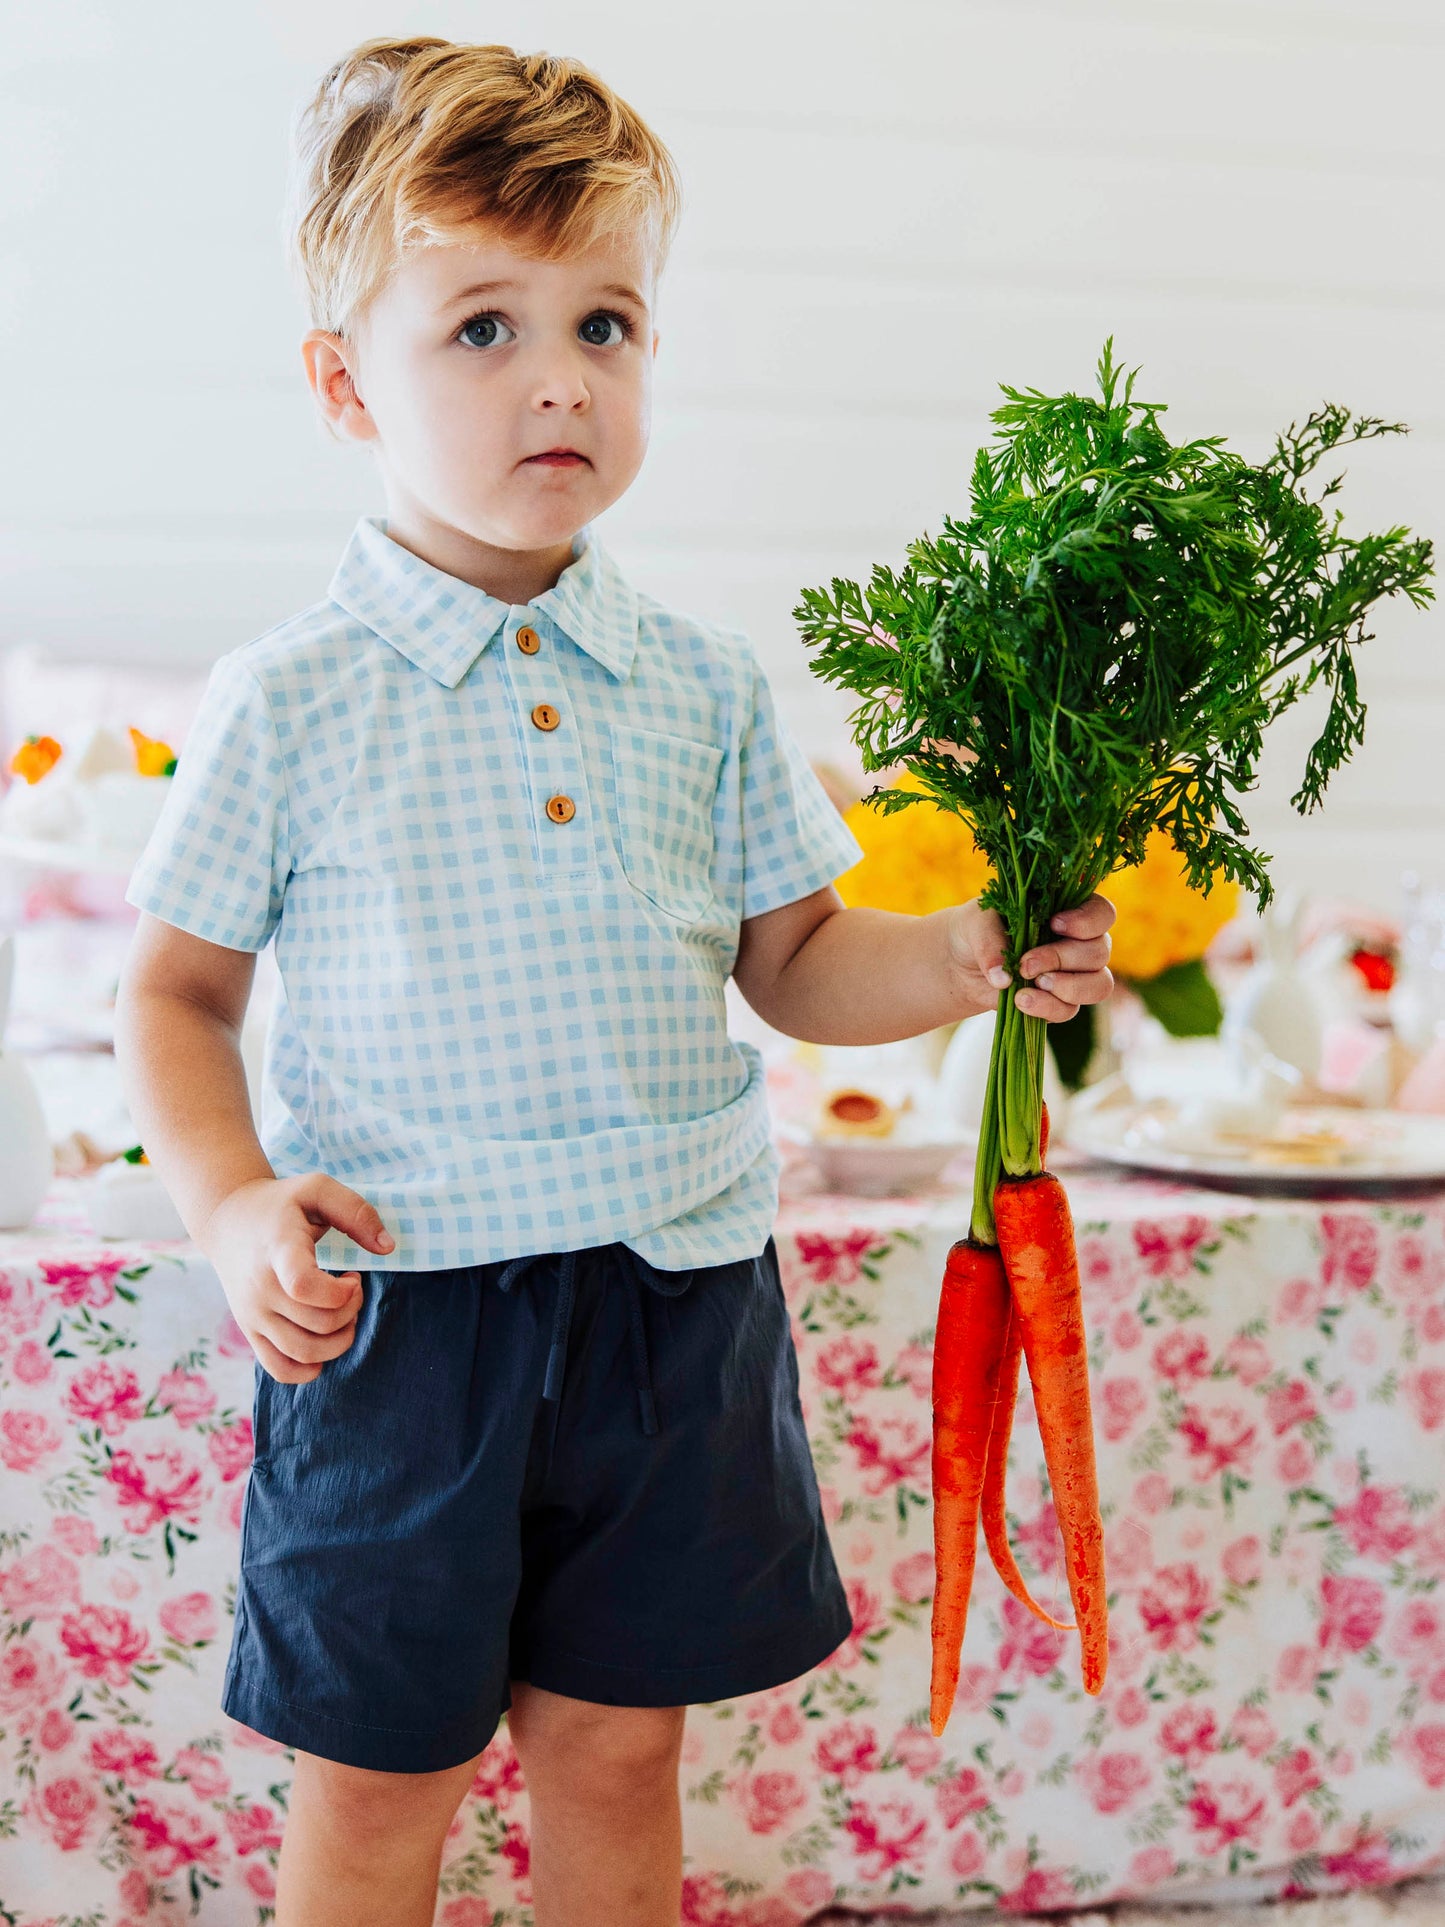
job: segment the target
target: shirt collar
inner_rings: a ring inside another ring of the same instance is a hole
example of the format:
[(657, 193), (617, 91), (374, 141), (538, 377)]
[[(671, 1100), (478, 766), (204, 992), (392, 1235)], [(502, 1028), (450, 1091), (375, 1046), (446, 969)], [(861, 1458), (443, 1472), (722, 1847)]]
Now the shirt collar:
[[(363, 515), (357, 522), (328, 587), (329, 598), (447, 688), (456, 688), (511, 613), (510, 605), (422, 560), (388, 535), (384, 518)], [(524, 606), (549, 619), (620, 681), (628, 678), (636, 644), (639, 608), (636, 594), (588, 524), (573, 539), (573, 558), (554, 586)]]

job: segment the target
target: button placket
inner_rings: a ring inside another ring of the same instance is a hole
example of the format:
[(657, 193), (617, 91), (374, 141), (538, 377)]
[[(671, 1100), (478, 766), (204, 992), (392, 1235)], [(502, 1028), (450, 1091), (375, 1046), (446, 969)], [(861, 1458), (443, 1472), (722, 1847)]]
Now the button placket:
[[(571, 720), (564, 712), (554, 670), (549, 666), (550, 699), (528, 700), (532, 693), (525, 685), (532, 680), (514, 660), (515, 684), (529, 726), (556, 747), (553, 756), (539, 743), (527, 760), (533, 776), (532, 801), (542, 817), (537, 825), (543, 873), (590, 871), (597, 867), (593, 835), (569, 827), (578, 815), (585, 790), (575, 727), (569, 733), (562, 725)], [(548, 654), (536, 625), (524, 621), (511, 638), (520, 655), (545, 662)]]

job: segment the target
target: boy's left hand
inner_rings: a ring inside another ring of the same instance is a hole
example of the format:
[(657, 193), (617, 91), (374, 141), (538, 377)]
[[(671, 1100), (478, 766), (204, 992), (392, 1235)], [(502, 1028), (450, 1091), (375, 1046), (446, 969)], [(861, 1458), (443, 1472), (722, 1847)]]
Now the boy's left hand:
[[(1114, 980), (1107, 966), (1111, 948), (1109, 932), (1117, 914), (1112, 902), (1097, 893), (1078, 906), (1053, 918), (1051, 938), (1025, 953), (1019, 961), (1019, 977), (1032, 980), (1032, 986), (1018, 990), (1016, 1005), (1022, 1013), (1055, 1022), (1072, 1018), (1080, 1006), (1099, 1003), (1109, 995)], [(981, 910), (976, 899), (959, 906), (949, 930), (949, 960), (961, 1001), (977, 1011), (993, 1007), (1011, 979), (1004, 963), (1006, 933), (997, 912)]]

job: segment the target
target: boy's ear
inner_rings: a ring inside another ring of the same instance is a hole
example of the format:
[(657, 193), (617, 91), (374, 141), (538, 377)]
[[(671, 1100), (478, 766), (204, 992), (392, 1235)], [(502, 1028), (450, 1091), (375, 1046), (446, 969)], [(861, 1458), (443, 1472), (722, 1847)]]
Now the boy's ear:
[(655, 330), (652, 337), (652, 355), (656, 357), (660, 336), (659, 332)]
[(368, 441), (376, 438), (375, 423), (355, 385), (351, 364), (352, 350), (342, 337), (332, 332), (315, 328), (304, 337), (301, 346), (306, 375), (316, 401), (330, 429), (345, 439)]

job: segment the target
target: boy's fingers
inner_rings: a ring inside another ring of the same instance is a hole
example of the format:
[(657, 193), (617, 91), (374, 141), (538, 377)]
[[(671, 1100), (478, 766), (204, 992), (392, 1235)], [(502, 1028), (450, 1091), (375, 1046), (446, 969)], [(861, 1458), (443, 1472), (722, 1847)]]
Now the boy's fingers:
[(283, 1291), (301, 1304), (332, 1309), (345, 1305), (360, 1288), (360, 1275), (354, 1272), (333, 1276), (316, 1265), (314, 1248), (308, 1240), (286, 1246), (274, 1268), (277, 1281)]
[(1101, 935), (1111, 927), (1116, 918), (1116, 907), (1104, 896), (1096, 892), (1082, 904), (1055, 916), (1051, 921), (1051, 929), (1071, 937), (1091, 938)]
[(1037, 979), (1047, 972), (1058, 970), (1075, 971), (1095, 971), (1107, 965), (1112, 949), (1112, 937), (1106, 932), (1100, 936), (1086, 940), (1072, 939), (1038, 947), (1026, 953), (1021, 961), (1020, 972), (1025, 978)]
[(1113, 973), (1104, 970), (1095, 972), (1070, 972), (1050, 973), (1018, 993), (1017, 1006), (1028, 1015), (1041, 1016), (1051, 1021), (1059, 1021), (1073, 1016), (1080, 1005), (1091, 1005), (1103, 1001), (1113, 989)]
[(313, 1194), (327, 1222), (367, 1248), (383, 1252), (394, 1250), (394, 1244), (376, 1208), (342, 1183), (326, 1174), (319, 1174)]
[(301, 1365), (282, 1353), (262, 1332), (248, 1333), (254, 1351), (263, 1368), (273, 1379), (290, 1384), (308, 1382), (320, 1374), (320, 1365)]
[(286, 1293), (284, 1305), (273, 1309), (277, 1316), (302, 1329), (315, 1334), (329, 1335), (355, 1323), (363, 1301), (363, 1288), (358, 1285), (352, 1288), (352, 1295), (339, 1306), (325, 1306), (308, 1304)]
[(290, 1363), (306, 1366), (321, 1365), (348, 1349), (355, 1335), (354, 1323), (333, 1334), (317, 1334), (304, 1329), (279, 1314), (263, 1312), (257, 1328)]

